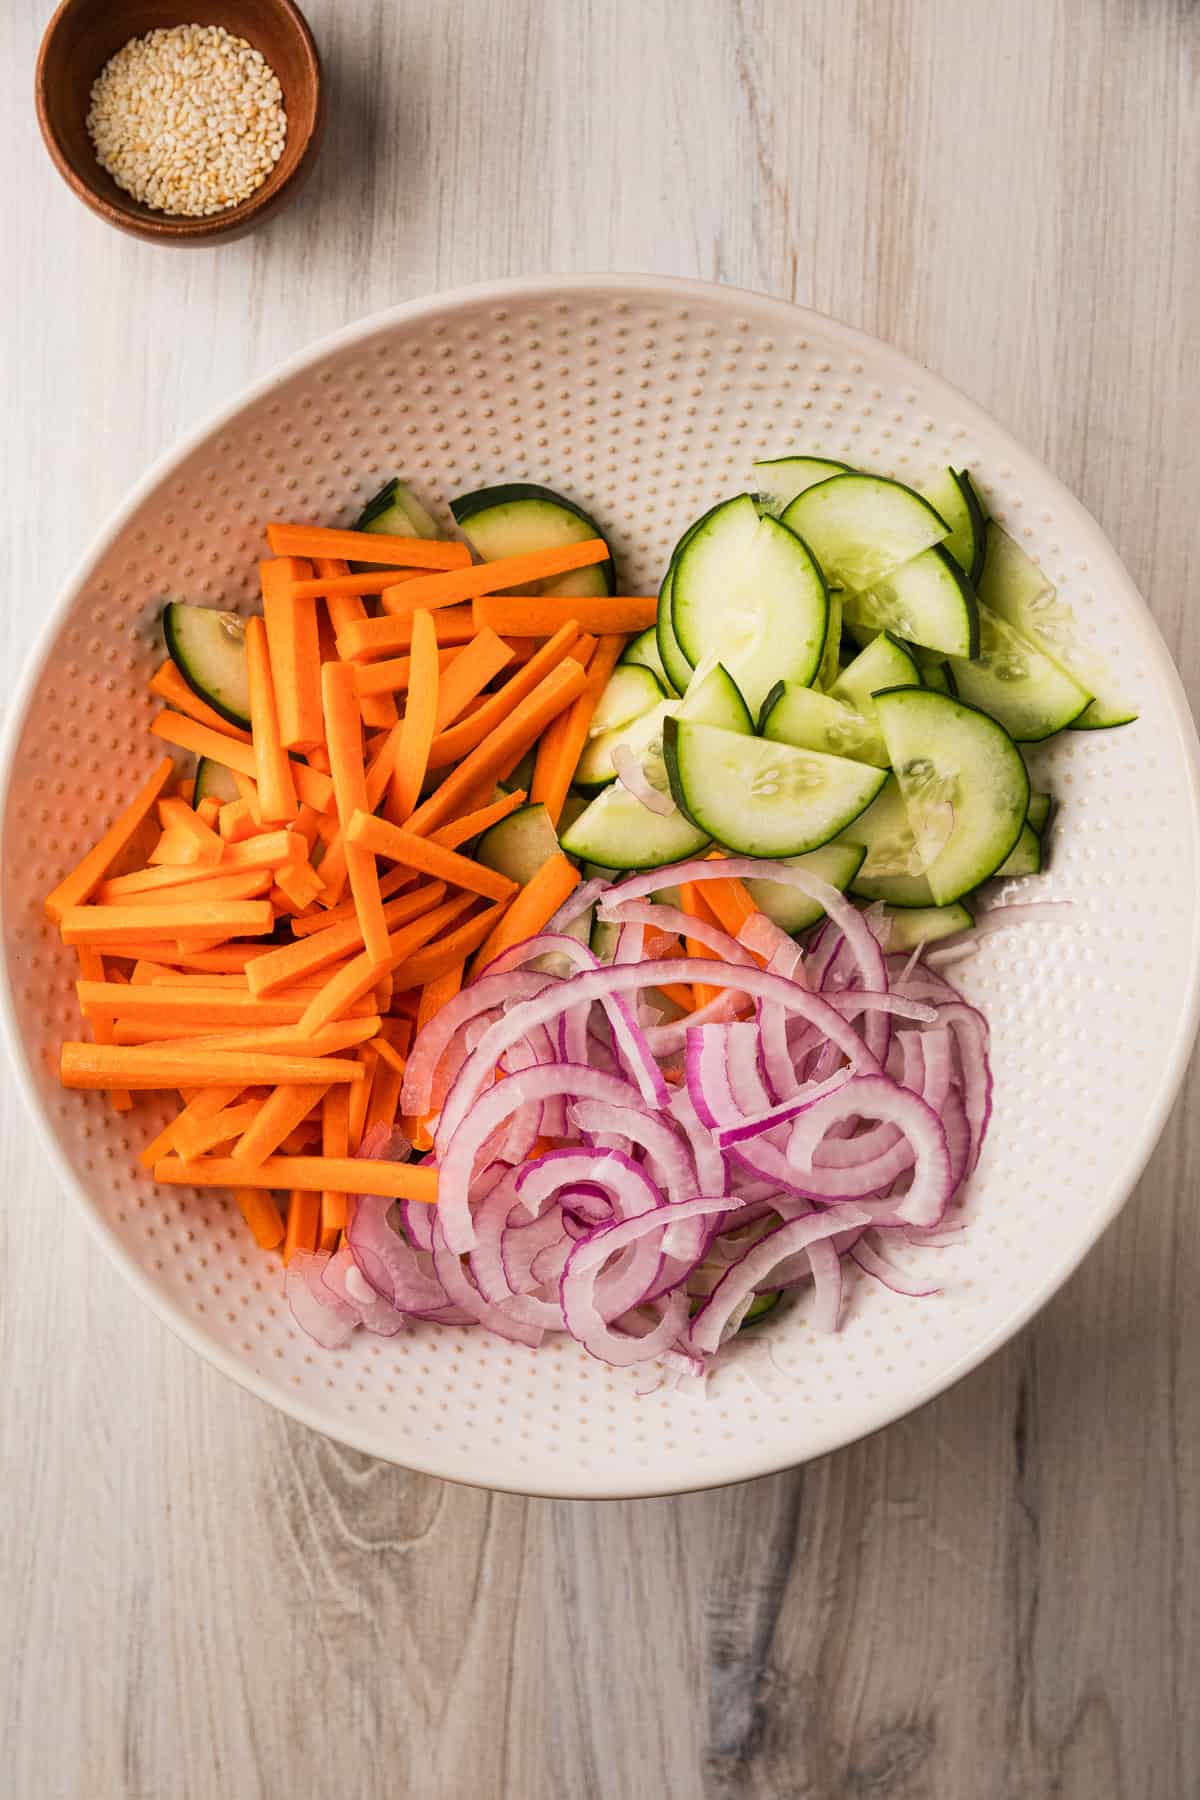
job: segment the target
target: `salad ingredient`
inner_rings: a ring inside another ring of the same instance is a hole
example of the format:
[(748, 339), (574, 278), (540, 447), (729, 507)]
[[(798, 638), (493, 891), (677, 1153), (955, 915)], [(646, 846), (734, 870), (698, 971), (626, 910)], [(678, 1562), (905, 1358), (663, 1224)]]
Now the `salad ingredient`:
[(781, 514), (783, 524), (802, 537), (819, 563), (825, 579), (855, 594), (869, 588), (947, 536), (947, 525), (929, 503), (901, 483), (882, 477), (846, 472), (804, 489)]
[(758, 489), (758, 500), (765, 510), (776, 516), (781, 515), (795, 498), (806, 489), (828, 479), (836, 474), (852, 472), (847, 464), (829, 459), (805, 456), (793, 456), (759, 461), (752, 466)]
[(920, 491), (950, 528), (943, 542), (943, 549), (953, 557), (971, 584), (972, 589), (977, 588), (984, 561), (986, 542), (986, 515), (968, 472), (947, 467), (933, 479), (923, 484)]
[(979, 632), (978, 610), (974, 591), (955, 558), (940, 544), (935, 544), (863, 590), (845, 597), (844, 612), (847, 622), (874, 630), (888, 630), (916, 644), (951, 655), (969, 659), (977, 653)]
[(174, 601), (163, 609), (164, 641), (172, 663), (192, 691), (224, 721), (245, 730), (251, 725), (245, 646), (245, 622), (235, 613)]
[[(388, 1162), (327, 1158), (317, 1155), (273, 1155), (258, 1165), (246, 1166), (236, 1158), (200, 1158), (188, 1163), (173, 1157), (163, 1158), (155, 1165), (154, 1180), (171, 1185), (260, 1187), (317, 1192), (327, 1187), (431, 1205), (437, 1199), (438, 1173), (431, 1167)], [(362, 1075), (361, 1065), (355, 1065), (357, 1074)]]
[(540, 598), (505, 593), (483, 595), (472, 603), (476, 627), (489, 626), (500, 634), (548, 637), (571, 619), (581, 631), (599, 634), (617, 633), (625, 634), (646, 629), (656, 618), (657, 596), (644, 597), (605, 595), (584, 599), (556, 596)]
[(300, 557), (286, 556), (262, 561), (259, 566), (263, 605), (263, 620), (270, 649), (270, 664), (279, 719), (279, 738), (285, 749), (305, 751), (321, 743), (320, 652), (315, 600), (297, 592), (301, 583), (311, 574), (311, 564)]
[(245, 649), (253, 746), (253, 771), (257, 786), (256, 797), (259, 813), (265, 823), (283, 823), (297, 818), (298, 804), (291, 762), (283, 746), (266, 629), (263, 618), (253, 618), (246, 624)]
[(163, 758), (138, 793), (93, 847), (47, 896), (43, 908), (52, 923), (61, 924), (66, 914), (84, 905), (103, 881), (109, 869), (130, 843), (150, 813), (175, 769), (169, 758)]
[[(468, 541), (485, 563), (603, 537), (594, 520), (577, 505), (543, 486), (527, 483), (512, 483), (478, 490), (451, 501), (451, 512)], [(528, 592), (565, 594), (580, 597), (610, 594), (616, 591), (611, 554), (603, 562), (561, 577), (553, 574), (546, 581), (534, 578)]]

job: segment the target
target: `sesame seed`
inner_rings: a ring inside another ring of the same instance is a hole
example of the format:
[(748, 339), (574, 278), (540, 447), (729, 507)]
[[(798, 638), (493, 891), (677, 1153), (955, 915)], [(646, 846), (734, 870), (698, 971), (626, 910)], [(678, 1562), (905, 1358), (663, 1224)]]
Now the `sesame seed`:
[(99, 161), (120, 187), (142, 204), (176, 216), (205, 217), (247, 200), (271, 173), (284, 149), (287, 127), (280, 81), (258, 50), (221, 27), (192, 25), (157, 29), (126, 43), (106, 64), (92, 87), (87, 125)]

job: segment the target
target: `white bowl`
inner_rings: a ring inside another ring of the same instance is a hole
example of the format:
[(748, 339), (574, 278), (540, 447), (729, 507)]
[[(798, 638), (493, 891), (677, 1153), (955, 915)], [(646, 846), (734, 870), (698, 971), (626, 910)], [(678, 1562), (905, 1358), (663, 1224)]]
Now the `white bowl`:
[[(693, 1489), (763, 1474), (826, 1452), (899, 1417), (977, 1365), (1047, 1301), (1121, 1207), (1153, 1147), (1181, 1079), (1198, 1020), (1197, 743), (1184, 694), (1153, 620), (1098, 526), (1046, 470), (966, 398), (884, 344), (800, 308), (730, 289), (644, 276), (513, 281), (403, 306), (334, 336), (261, 383), (152, 471), (87, 554), (53, 611), (12, 713), (5, 756), (3, 907), (4, 1007), (17, 1065), (54, 1169), (130, 1282), (174, 1330), (225, 1372), (303, 1422), (372, 1454), (451, 1479), (556, 1496), (627, 1496)], [(707, 1389), (638, 1395), (646, 1376), (610, 1370), (562, 1340), (534, 1352), (475, 1333), (427, 1326), (324, 1354), (292, 1324), (277, 1259), (257, 1252), (233, 1206), (220, 1192), (156, 1189), (135, 1158), (161, 1115), (152, 1104), (115, 1116), (103, 1095), (61, 1092), (54, 1071), (61, 1038), (78, 1034), (72, 963), (41, 916), (42, 894), (73, 863), (153, 758), (146, 679), (161, 655), (157, 617), (164, 594), (252, 604), (264, 520), (272, 515), (345, 522), (390, 473), (402, 472), (430, 502), (497, 480), (530, 477), (575, 495), (609, 527), (632, 592), (649, 592), (678, 533), (703, 507), (748, 483), (753, 458), (805, 449), (913, 480), (951, 461), (971, 467), (997, 516), (1042, 563), (1116, 665), (1142, 713), (1132, 728), (1064, 736), (1034, 758), (1061, 802), (1051, 873), (1017, 886), (1074, 904), (1061, 923), (996, 934), (960, 972), (963, 988), (991, 1019), (997, 1106), (961, 1246), (935, 1253), (945, 1292), (918, 1301), (852, 1282), (845, 1326), (836, 1339), (814, 1337), (801, 1307), (741, 1342)]]

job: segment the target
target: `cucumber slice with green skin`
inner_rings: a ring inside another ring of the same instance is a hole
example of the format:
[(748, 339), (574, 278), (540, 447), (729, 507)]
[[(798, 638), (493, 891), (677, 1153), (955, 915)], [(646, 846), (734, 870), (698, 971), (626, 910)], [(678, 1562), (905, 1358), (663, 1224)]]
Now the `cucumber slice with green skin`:
[(755, 1296), (743, 1317), (738, 1329), (741, 1331), (758, 1325), (780, 1305), (783, 1297), (782, 1289)]
[(902, 688), (876, 694), (875, 703), (913, 834), (928, 863), (924, 871), (935, 905), (949, 904), (987, 879), (1005, 862), (1020, 836), (1028, 808), (1030, 785), (1024, 761), (1008, 733), (988, 715), (962, 702), (926, 689)]
[(915, 837), (895, 775), (889, 775), (872, 805), (841, 834), (840, 842), (858, 846), (864, 851), (864, 859), (848, 886), (856, 898), (885, 902), (899, 908), (931, 908), (934, 904), (929, 884), (923, 875)]
[(947, 663), (943, 661), (934, 661), (927, 664), (923, 663), (921, 667), (922, 684), (935, 691), (957, 696), (957, 689), (952, 674)]
[(621, 657), (619, 666), (632, 666), (645, 667), (653, 673), (668, 697), (676, 691), (663, 666), (657, 643), (657, 628), (652, 626), (631, 639)]
[(511, 793), (523, 788), (527, 793), (532, 780), (537, 751), (531, 749), (521, 758), (505, 781), (498, 784), (502, 791)]
[(840, 656), (843, 621), (843, 597), (840, 590), (828, 593), (828, 620), (825, 643), (820, 666), (814, 683), (815, 687), (827, 692), (837, 680), (841, 671)]
[(223, 805), (235, 801), (240, 797), (231, 769), (208, 757), (200, 756), (197, 761), (192, 803), (197, 806), (202, 799), (213, 798)]
[(987, 526), (987, 548), (978, 597), (990, 610), (1066, 671), (1081, 689), (1093, 695), (1090, 705), (1070, 722), (1070, 728), (1080, 730), (1103, 729), (1134, 722), (1138, 715), (1120, 693), (1117, 681), (1100, 656), (1088, 644), (1069, 605), (1059, 599), (1053, 584), (1018, 544), (992, 521)]
[(1050, 793), (1036, 791), (1031, 793), (1027, 816), (1027, 822), (1040, 836), (1044, 830), (1054, 804), (1053, 797)]
[(817, 457), (795, 456), (755, 462), (752, 466), (757, 483), (757, 497), (762, 508), (778, 517), (801, 492), (837, 474), (851, 472), (849, 464)]
[(581, 786), (593, 787), (615, 778), (611, 753), (617, 744), (624, 741), (632, 726), (665, 703), (665, 692), (653, 672), (640, 665), (617, 665), (594, 711), (588, 742), (582, 753), (573, 779)]
[(757, 710), (770, 688), (782, 677), (808, 686), (816, 676), (823, 655), (829, 619), (828, 599), (821, 573), (803, 542), (771, 516), (760, 517), (752, 499), (745, 494), (723, 504), (700, 523), (679, 554), (672, 575), (671, 620), (680, 651), (694, 667), (707, 657), (718, 657), (734, 678), (751, 708)]
[(245, 621), (235, 613), (181, 602), (169, 602), (164, 608), (162, 620), (166, 651), (190, 689), (227, 721), (248, 730), (250, 726), (250, 703), (245, 648)]
[[(512, 483), (474, 491), (451, 502), (451, 512), (467, 540), (485, 561), (540, 550), (553, 549), (605, 536), (593, 519), (579, 507), (549, 489), (536, 484)], [(612, 594), (615, 590), (612, 557), (607, 562), (519, 587), (515, 592), (577, 596)]]
[(590, 802), (590, 797), (571, 788), (564, 799), (560, 814), (557, 830), (559, 834), (565, 833), (571, 824), (583, 813)]
[(601, 963), (612, 963), (621, 929), (620, 925), (597, 918), (593, 916), (590, 938), (590, 949)]
[(782, 523), (804, 538), (827, 579), (854, 594), (873, 586), (947, 536), (947, 524), (926, 500), (899, 482), (875, 476), (847, 472), (800, 492), (782, 515)]
[(924, 484), (920, 491), (951, 528), (943, 546), (954, 559), (973, 586), (978, 582), (984, 561), (986, 541), (986, 516), (968, 472), (947, 467), (931, 482)]
[(673, 564), (668, 569), (660, 588), (655, 635), (659, 657), (669, 684), (677, 693), (683, 693), (690, 682), (694, 668), (681, 649), (675, 636), (672, 621), (672, 606), (674, 570)]
[(521, 807), (484, 833), (475, 849), (475, 860), (523, 886), (560, 850), (558, 837), (544, 804), (536, 803)]
[(845, 614), (855, 622), (878, 630), (885, 629), (904, 639), (947, 655), (970, 657), (977, 653), (979, 636), (978, 612), (973, 590), (959, 565), (940, 543), (924, 551), (864, 591), (845, 597)]
[[(759, 908), (781, 929), (794, 935), (816, 924), (826, 915), (820, 904), (798, 890), (767, 878), (752, 878), (745, 884)], [(846, 891), (866, 856), (862, 847), (844, 843), (830, 843), (804, 855), (785, 860), (784, 866), (804, 870), (827, 882), (842, 892)]]
[(954, 658), (949, 661), (959, 696), (996, 719), (1017, 742), (1040, 741), (1067, 727), (1090, 705), (1091, 696), (1065, 669), (1004, 619), (983, 604), (979, 605), (980, 639), (976, 660)]
[[(680, 702), (664, 700), (659, 689), (657, 702), (641, 715), (625, 725), (592, 738), (582, 752), (573, 777), (575, 783), (586, 790), (601, 787), (615, 779), (614, 752), (621, 746), (631, 749), (642, 763), (661, 763), (661, 737), (664, 718)], [(656, 786), (652, 767), (647, 778)]]
[(830, 689), (830, 696), (844, 703), (870, 721), (875, 722), (874, 693), (889, 687), (921, 684), (921, 672), (915, 659), (890, 633), (882, 632), (876, 636), (844, 670)]
[(437, 523), (411, 490), (399, 478), (393, 477), (367, 502), (353, 526), (354, 530), (385, 534), (435, 539), (441, 535)]
[(883, 771), (845, 759), (675, 719), (665, 721), (664, 751), (675, 804), (693, 823), (726, 848), (750, 856), (783, 857), (799, 855), (827, 843), (870, 803), (885, 779)]
[(1042, 846), (1040, 836), (1026, 820), (1014, 847), (1005, 861), (995, 872), (995, 878), (1014, 878), (1040, 873), (1043, 866)]
[(885, 769), (891, 766), (883, 736), (875, 723), (842, 702), (810, 688), (780, 681), (767, 697), (760, 720), (760, 734), (767, 739), (796, 747), (849, 758)]
[(893, 953), (906, 953), (923, 944), (930, 944), (974, 927), (974, 919), (967, 907), (959, 901), (942, 907), (910, 908), (906, 909), (888, 908), (885, 915), (889, 923), (888, 950)]

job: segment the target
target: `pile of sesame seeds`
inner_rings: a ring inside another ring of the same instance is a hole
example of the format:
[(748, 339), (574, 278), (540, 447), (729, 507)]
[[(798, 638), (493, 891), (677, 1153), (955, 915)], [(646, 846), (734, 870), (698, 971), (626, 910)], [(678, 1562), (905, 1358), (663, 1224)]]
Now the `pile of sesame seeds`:
[(133, 38), (108, 61), (93, 86), (87, 124), (99, 161), (119, 185), (141, 203), (171, 215), (197, 217), (216, 214), (249, 198), (270, 174), (283, 151), (287, 128), (279, 80), (262, 55), (244, 40), (217, 26), (184, 25)]

